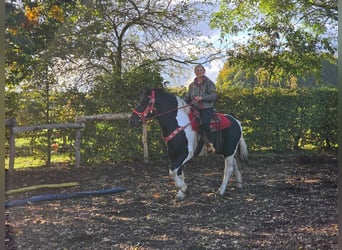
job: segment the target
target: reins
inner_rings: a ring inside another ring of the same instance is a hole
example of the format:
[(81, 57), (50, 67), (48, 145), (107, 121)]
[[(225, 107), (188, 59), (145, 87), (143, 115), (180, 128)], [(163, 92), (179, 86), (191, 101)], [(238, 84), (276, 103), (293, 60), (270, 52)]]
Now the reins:
[(172, 112), (177, 110), (185, 108), (190, 106), (190, 104), (186, 104), (186, 105), (181, 106), (174, 109), (169, 110), (161, 113), (158, 113), (148, 118), (148, 119), (152, 119), (158, 117)]

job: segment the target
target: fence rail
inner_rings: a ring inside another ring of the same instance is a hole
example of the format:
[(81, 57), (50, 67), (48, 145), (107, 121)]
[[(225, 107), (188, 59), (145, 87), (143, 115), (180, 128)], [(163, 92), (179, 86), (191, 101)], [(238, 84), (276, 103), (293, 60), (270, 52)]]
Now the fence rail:
[(5, 125), (10, 129), (9, 148), (9, 171), (12, 172), (14, 168), (15, 150), (15, 136), (17, 133), (32, 132), (40, 130), (66, 129), (68, 128), (75, 129), (75, 145), (74, 143), (75, 151), (75, 165), (77, 168), (80, 164), (80, 149), (81, 129), (86, 127), (84, 123), (76, 123), (54, 124), (47, 124), (31, 126), (17, 126), (17, 123), (15, 119), (5, 119)]
[(76, 123), (80, 123), (89, 121), (100, 120), (105, 120), (109, 121), (118, 120), (127, 120), (130, 118), (131, 114), (132, 113), (117, 113), (113, 114), (103, 114), (84, 116), (80, 116), (76, 117)]
[[(80, 152), (81, 144), (80, 146), (81, 136), (81, 129), (85, 128), (85, 123), (91, 121), (105, 121), (124, 120), (128, 120), (132, 114), (129, 113), (117, 113), (113, 114), (104, 114), (84, 116), (80, 116), (75, 118), (75, 123), (55, 124), (46, 124), (31, 126), (17, 126), (16, 119), (5, 119), (5, 126), (10, 129), (9, 150), (9, 171), (12, 172), (14, 168), (15, 150), (15, 135), (18, 133), (32, 132), (40, 130), (67, 129), (75, 129), (75, 142), (74, 146), (75, 150), (75, 167), (78, 167), (80, 164)], [(148, 145), (147, 141), (147, 125), (143, 123), (142, 130), (143, 158), (146, 163), (149, 159)]]

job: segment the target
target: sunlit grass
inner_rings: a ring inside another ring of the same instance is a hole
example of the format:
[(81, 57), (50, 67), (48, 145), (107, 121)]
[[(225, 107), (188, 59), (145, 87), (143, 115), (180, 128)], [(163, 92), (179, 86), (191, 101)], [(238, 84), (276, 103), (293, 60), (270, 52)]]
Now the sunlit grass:
[[(34, 153), (30, 154), (30, 148), (32, 147), (30, 144), (30, 138), (16, 138), (15, 143), (16, 155), (14, 161), (14, 169), (28, 168), (45, 166), (47, 164), (44, 158), (48, 157), (45, 155), (38, 155)], [(67, 153), (51, 152), (51, 165), (56, 164), (72, 164), (72, 159), (70, 159), (70, 153), (66, 152)], [(8, 169), (9, 167), (9, 155), (6, 155), (5, 162), (5, 168)]]
[(318, 148), (314, 145), (310, 144), (305, 144), (307, 145), (303, 145), (303, 149), (308, 150), (314, 150)]
[[(16, 156), (14, 162), (14, 169), (28, 168), (45, 166), (46, 164), (45, 160), (41, 157), (33, 156)], [(51, 158), (51, 165), (56, 164), (72, 164), (72, 161), (68, 153), (52, 153)], [(5, 160), (5, 168), (8, 169), (9, 167), (9, 160), (8, 156)]]
[(22, 147), (29, 146), (30, 144), (30, 139), (29, 137), (27, 138), (16, 138), (15, 141), (15, 146), (19, 148)]

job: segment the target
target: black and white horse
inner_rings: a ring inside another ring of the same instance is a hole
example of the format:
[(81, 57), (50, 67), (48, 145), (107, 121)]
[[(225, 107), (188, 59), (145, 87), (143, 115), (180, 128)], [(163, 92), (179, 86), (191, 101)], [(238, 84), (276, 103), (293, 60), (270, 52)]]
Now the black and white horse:
[[(198, 130), (194, 124), (195, 118), (192, 118), (191, 106), (187, 104), (179, 97), (160, 89), (146, 89), (142, 95), (140, 102), (134, 110), (130, 119), (130, 125), (137, 126), (149, 119), (156, 118), (160, 125), (162, 132), (163, 138), (167, 145), (169, 159), (171, 160), (169, 172), (173, 179), (178, 190), (175, 200), (181, 200), (185, 197), (185, 193), (187, 188), (184, 179), (183, 165), (188, 161), (195, 156), (203, 154), (205, 150), (199, 150), (199, 147), (205, 148), (201, 142)], [(238, 187), (241, 188), (241, 174), (238, 168), (238, 164), (237, 157), (240, 156), (240, 159), (246, 159), (248, 154), (246, 144), (242, 132), (242, 128), (240, 122), (232, 116), (220, 114), (223, 119), (229, 124), (220, 128), (213, 128), (216, 140), (214, 144), (216, 149), (216, 153), (224, 155), (225, 163), (224, 175), (222, 183), (218, 190), (218, 194), (223, 195), (233, 170), (235, 171)]]

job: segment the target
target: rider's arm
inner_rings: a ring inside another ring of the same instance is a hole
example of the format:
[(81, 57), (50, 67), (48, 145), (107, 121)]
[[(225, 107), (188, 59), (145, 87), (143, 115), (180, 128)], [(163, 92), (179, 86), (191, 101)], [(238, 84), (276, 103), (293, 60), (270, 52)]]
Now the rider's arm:
[(205, 92), (203, 96), (202, 97), (202, 101), (208, 102), (212, 102), (216, 100), (217, 98), (216, 88), (214, 83), (210, 80), (208, 79), (206, 83), (205, 90)]

